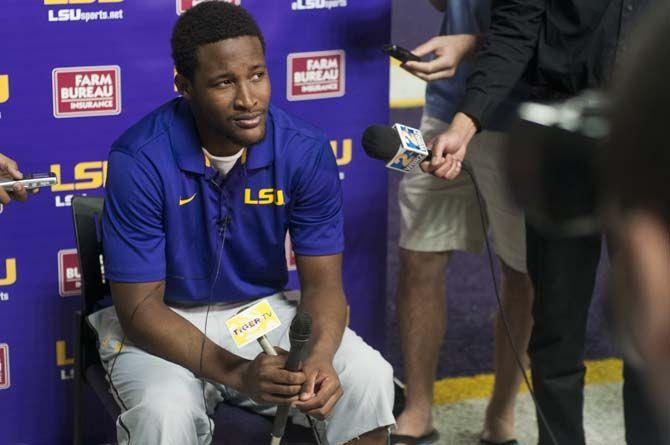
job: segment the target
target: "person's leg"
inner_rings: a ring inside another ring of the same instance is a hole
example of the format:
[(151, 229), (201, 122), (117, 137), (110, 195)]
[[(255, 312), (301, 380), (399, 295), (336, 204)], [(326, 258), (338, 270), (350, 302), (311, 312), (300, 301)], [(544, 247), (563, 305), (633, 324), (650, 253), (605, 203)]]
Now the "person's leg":
[[(531, 310), (533, 297), (533, 290), (530, 278), (527, 273), (525, 224), (523, 212), (515, 203), (509, 194), (509, 187), (505, 169), (506, 153), (505, 134), (497, 132), (484, 131), (471, 141), (468, 160), (474, 172), (493, 237), (493, 242), (502, 272), (502, 279), (500, 290), (501, 303), (508, 321), (513, 342), (524, 364), (527, 363), (526, 352), (532, 324)], [(494, 331), (495, 346), (494, 353), (494, 365), (495, 377), (493, 393), (487, 406), (482, 438), (497, 443), (503, 443), (515, 437), (514, 419), (515, 402), (522, 376), (506, 331), (498, 309)]]
[(626, 445), (667, 445), (660, 423), (658, 422), (657, 413), (647, 393), (648, 389), (645, 385), (643, 381), (641, 372), (631, 366), (624, 361), (623, 376), (624, 374), (623, 397)]
[(448, 261), (448, 253), (416, 252), (400, 248), (400, 264), (397, 303), (397, 310), (404, 367), (405, 371), (406, 397), (405, 408), (398, 418), (396, 433), (419, 437), (432, 430), (432, 411), (433, 387), (436, 375), (439, 353), (446, 327), (445, 272)]
[(99, 350), (103, 364), (107, 370), (112, 392), (123, 411), (117, 420), (117, 439), (119, 444), (196, 445), (203, 445), (211, 443), (214, 425), (207, 413), (212, 411), (221, 398), (212, 384), (204, 383), (208, 407), (206, 411), (201, 381), (190, 371), (178, 365), (153, 355), (126, 343), (117, 355), (123, 335), (113, 308), (109, 308), (94, 315), (94, 325), (101, 341)]
[(364, 445), (386, 445), (388, 440), (388, 430), (394, 424), (393, 409), (394, 396), (393, 369), (380, 353), (368, 345), (353, 331), (347, 328), (343, 336), (342, 341), (333, 361), (333, 366), (337, 372), (344, 394), (334, 407), (328, 420), (326, 428), (327, 437), (329, 444), (339, 444), (348, 443)]
[[(418, 171), (405, 175), (400, 185), (399, 194), (401, 225), (397, 298), (397, 313), (405, 373), (406, 393), (405, 408), (398, 418), (394, 435), (420, 437), (432, 431), (432, 398), (440, 347), (442, 343), (446, 325), (445, 276), (448, 260), (448, 252), (458, 250), (478, 252), (483, 245), (482, 229), (477, 225), (479, 212), (471, 181), (464, 176), (448, 182)], [(427, 139), (447, 129), (448, 124), (425, 115), (420, 128)]]
[[(514, 410), (519, 387), (522, 381), (522, 374), (515, 357), (515, 353), (510, 343), (505, 325), (498, 310), (496, 318), (494, 336), (495, 340), (494, 363), (495, 378), (493, 392), (487, 407), (482, 438), (495, 442), (502, 443), (515, 438)], [(501, 289), (501, 303), (509, 324), (512, 340), (524, 366), (528, 363), (526, 352), (532, 326), (531, 310), (533, 297), (533, 290), (529, 276), (525, 273), (514, 270), (501, 261), (502, 278)]]
[[(600, 254), (601, 236), (595, 236), (566, 239), (548, 238), (529, 225), (527, 231), (528, 267), (535, 291), (533, 307), (533, 327), (528, 350), (531, 362), (533, 385), (539, 406), (558, 444), (583, 445), (585, 441), (583, 425), (583, 391), (585, 368), (583, 361), (584, 345), (589, 306), (591, 301)], [(538, 415), (539, 445), (549, 445), (553, 444), (548, 430)]]

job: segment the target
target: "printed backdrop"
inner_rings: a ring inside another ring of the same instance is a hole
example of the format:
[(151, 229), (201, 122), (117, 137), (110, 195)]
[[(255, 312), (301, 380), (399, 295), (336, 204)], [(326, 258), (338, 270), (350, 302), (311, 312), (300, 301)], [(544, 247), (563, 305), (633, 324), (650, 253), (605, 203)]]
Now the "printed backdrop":
[[(3, 0), (0, 11), (0, 151), (17, 160), (25, 173), (54, 171), (61, 183), (43, 190), (26, 205), (13, 203), (0, 210), (0, 444), (70, 444), (72, 413), (73, 313), (79, 306), (79, 278), (70, 204), (73, 195), (104, 195), (108, 146), (122, 131), (152, 109), (175, 96), (169, 41), (171, 28), (180, 13), (199, 2), (195, 0)], [(383, 346), (386, 219), (386, 175), (383, 166), (365, 157), (359, 142), (366, 125), (388, 120), (388, 62), (380, 50), (390, 35), (390, 0), (234, 0), (250, 10), (264, 30), (274, 103), (326, 129), (338, 161), (345, 197), (347, 250), (344, 274), (345, 286), (351, 307), (351, 326), (374, 346)], [(102, 443), (111, 423), (92, 398), (88, 403), (86, 443)], [(290, 284), (298, 285), (294, 275)]]

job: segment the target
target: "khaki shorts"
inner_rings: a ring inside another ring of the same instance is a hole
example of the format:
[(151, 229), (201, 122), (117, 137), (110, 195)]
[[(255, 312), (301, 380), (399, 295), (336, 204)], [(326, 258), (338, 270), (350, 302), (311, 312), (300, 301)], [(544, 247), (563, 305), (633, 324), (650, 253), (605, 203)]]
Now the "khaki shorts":
[[(438, 179), (417, 169), (405, 175), (400, 184), (399, 201), (401, 216), (400, 246), (408, 250), (422, 252), (441, 252), (458, 250), (479, 253), (484, 248), (485, 234), (482, 228), (479, 206), (472, 181), (467, 173), (463, 172), (453, 181)], [(504, 133), (485, 131), (476, 135), (470, 143), (466, 158), (474, 170), (485, 205), (486, 228), (492, 231), (495, 251), (504, 263), (518, 271), (526, 273), (526, 248), (524, 215), (511, 199), (504, 170)], [(424, 114), (420, 128), (427, 141), (445, 131), (449, 124)]]

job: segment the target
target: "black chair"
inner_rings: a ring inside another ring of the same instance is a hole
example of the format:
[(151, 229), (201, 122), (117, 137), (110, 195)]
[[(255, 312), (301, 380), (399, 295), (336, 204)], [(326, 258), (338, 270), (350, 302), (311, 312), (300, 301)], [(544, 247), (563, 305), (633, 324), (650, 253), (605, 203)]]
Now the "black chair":
[[(111, 304), (111, 296), (108, 282), (104, 278), (104, 267), (100, 220), (103, 206), (103, 198), (97, 197), (75, 196), (72, 201), (75, 233), (82, 284), (81, 289), (81, 308), (75, 314), (74, 400), (74, 445), (83, 445), (84, 418), (84, 392), (87, 384), (91, 387), (111, 418), (116, 419), (120, 414), (120, 409), (112, 395), (97, 349), (97, 336), (86, 320), (86, 317), (100, 308)], [(241, 408), (224, 403), (219, 405), (214, 417), (216, 431), (213, 443), (221, 445), (269, 443), (272, 420)], [(289, 422), (283, 443), (296, 445), (316, 444), (309, 429), (296, 426)]]

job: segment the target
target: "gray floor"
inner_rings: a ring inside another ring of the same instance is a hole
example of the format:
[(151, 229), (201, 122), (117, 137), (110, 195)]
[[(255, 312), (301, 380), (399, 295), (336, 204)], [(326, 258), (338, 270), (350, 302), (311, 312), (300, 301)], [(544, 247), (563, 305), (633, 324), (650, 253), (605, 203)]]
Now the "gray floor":
[[(624, 444), (623, 419), (623, 412), (621, 407), (622, 387), (620, 383), (590, 385), (585, 388), (585, 425), (588, 445), (613, 445)], [(435, 406), (433, 410), (436, 428), (441, 432), (441, 445), (477, 445), (481, 429), (486, 400), (480, 399), (466, 401), (450, 405)], [(517, 438), (521, 445), (531, 445), (537, 443), (537, 431), (532, 400), (529, 394), (524, 394), (519, 397), (516, 412), (516, 422)]]

